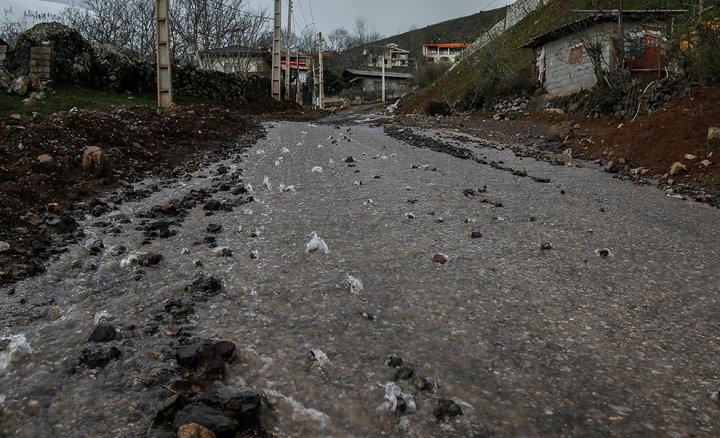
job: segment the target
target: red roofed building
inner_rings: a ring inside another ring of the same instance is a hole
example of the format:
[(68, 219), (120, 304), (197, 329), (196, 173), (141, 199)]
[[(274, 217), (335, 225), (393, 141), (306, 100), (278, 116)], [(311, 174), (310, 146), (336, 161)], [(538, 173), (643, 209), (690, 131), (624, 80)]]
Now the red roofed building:
[(470, 44), (462, 43), (430, 43), (423, 46), (423, 55), (427, 63), (443, 63), (454, 64), (459, 56), (470, 46)]

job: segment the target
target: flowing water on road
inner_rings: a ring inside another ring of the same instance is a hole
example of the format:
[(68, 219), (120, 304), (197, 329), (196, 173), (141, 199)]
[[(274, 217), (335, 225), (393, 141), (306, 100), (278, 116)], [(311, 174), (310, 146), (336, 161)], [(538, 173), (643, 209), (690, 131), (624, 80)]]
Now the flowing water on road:
[[(593, 169), (570, 169), (518, 157), (500, 145), (465, 144), (477, 157), (528, 172), (529, 177), (401, 143), (366, 122), (340, 121), (334, 124), (277, 123), (255, 147), (176, 180), (142, 182), (137, 189), (153, 187), (150, 198), (118, 205), (116, 211), (84, 221), (87, 244), (75, 247), (48, 266), (45, 274), (1, 290), (0, 308), (5, 316), (0, 337), (8, 339), (0, 352), (0, 436), (144, 436), (167, 391), (134, 377), (169, 385), (178, 376), (171, 347), (178, 334), (234, 341), (239, 350), (223, 381), (228, 386), (261, 388), (274, 412), (266, 426), (279, 436), (472, 436), (494, 433), (504, 436), (634, 434), (717, 435), (720, 415), (710, 395), (720, 384), (716, 362), (720, 330), (717, 320), (720, 287), (718, 210), (665, 197), (661, 191), (621, 182)], [(170, 237), (147, 241), (137, 214), (204, 188), (233, 211), (192, 208)], [(122, 332), (114, 343), (122, 355), (100, 370), (76, 366), (93, 328), (98, 321), (110, 322)], [(201, 274), (220, 279), (223, 291), (207, 298), (186, 291)], [(171, 298), (192, 304), (193, 312), (178, 326), (162, 309)], [(254, 203), (240, 204), (233, 188), (221, 185), (237, 176), (254, 187)], [(164, 257), (157, 266), (139, 267), (127, 255), (151, 251)], [(463, 414), (439, 420), (441, 400), (453, 400)], [(306, 252), (314, 231), (328, 245), (328, 252)], [(208, 224), (221, 224), (214, 246), (207, 243)], [(397, 396), (385, 398), (398, 385), (404, 406), (390, 412)], [(403, 358), (405, 368), (387, 366), (392, 355)], [(349, 288), (347, 275), (362, 281), (362, 290)], [(602, 248), (610, 249), (609, 258), (595, 255)], [(433, 261), (437, 253), (445, 256), (447, 263)], [(105, 249), (92, 248), (99, 238)], [(551, 179), (540, 184), (530, 177)]]

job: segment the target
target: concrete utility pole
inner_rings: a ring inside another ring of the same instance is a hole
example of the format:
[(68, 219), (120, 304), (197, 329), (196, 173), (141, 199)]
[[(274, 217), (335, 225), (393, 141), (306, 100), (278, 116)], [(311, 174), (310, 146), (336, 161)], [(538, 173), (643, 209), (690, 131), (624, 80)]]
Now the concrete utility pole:
[(320, 109), (324, 109), (324, 74), (323, 51), (323, 44), (322, 31), (319, 34), (319, 105)]
[(276, 100), (281, 100), (281, 41), (281, 0), (275, 0), (274, 5), (274, 22), (273, 45), (271, 86), (272, 98)]
[(288, 0), (288, 15), (287, 28), (286, 45), (287, 43), (286, 52), (286, 61), (285, 78), (286, 100), (291, 101), (290, 85), (291, 83), (291, 70), (290, 66), (291, 52), (291, 40), (292, 32), (291, 34), (292, 12), (292, 0)]
[(382, 82), (381, 88), (382, 92), (381, 94), (381, 98), (382, 102), (386, 102), (386, 92), (385, 71), (385, 61), (386, 63), (385, 55), (381, 55), (382, 62), (381, 60), (382, 77), (381, 84)]
[(170, 47), (169, 8), (169, 0), (155, 0), (156, 36), (157, 83), (157, 99), (159, 108), (168, 108), (173, 104), (172, 89), (172, 63)]
[(297, 51), (297, 55), (296, 84), (296, 96), (295, 100), (298, 105), (302, 105), (302, 98), (300, 78), (300, 51), (298, 47)]

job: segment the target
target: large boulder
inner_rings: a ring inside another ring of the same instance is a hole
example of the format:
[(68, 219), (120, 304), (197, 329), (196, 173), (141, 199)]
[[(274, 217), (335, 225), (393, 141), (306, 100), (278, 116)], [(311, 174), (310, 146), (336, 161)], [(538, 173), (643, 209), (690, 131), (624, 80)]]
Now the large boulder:
[(8, 54), (6, 65), (7, 69), (15, 76), (24, 76), (30, 73), (30, 60), (31, 48), (46, 45), (51, 46), (53, 50), (52, 61), (53, 78), (56, 83), (89, 83), (94, 56), (92, 46), (75, 30), (62, 24), (54, 22), (49, 22), (36, 25), (19, 36), (16, 45)]
[(718, 127), (711, 127), (708, 129), (708, 133), (707, 140), (709, 145), (714, 148), (719, 148), (720, 150), (720, 128)]

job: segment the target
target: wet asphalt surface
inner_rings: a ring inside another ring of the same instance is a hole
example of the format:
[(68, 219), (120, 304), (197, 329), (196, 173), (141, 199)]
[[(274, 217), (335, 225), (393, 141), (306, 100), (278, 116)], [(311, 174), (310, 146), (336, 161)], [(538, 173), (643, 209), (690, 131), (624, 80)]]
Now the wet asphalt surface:
[[(146, 268), (143, 280), (117, 267), (120, 256), (89, 254), (80, 247), (61, 257), (45, 274), (0, 292), (10, 318), (0, 335), (25, 334), (34, 352), (10, 363), (0, 375), (0, 435), (32, 436), (43, 430), (82, 435), (135, 436), (145, 432), (164, 391), (131, 383), (134, 374), (155, 378), (167, 364), (146, 359), (168, 341), (162, 333), (137, 339), (120, 360), (100, 370), (66, 376), (64, 360), (77, 355), (92, 328), (93, 317), (105, 309), (114, 323), (141, 323), (152, 317), (149, 308), (178, 291), (200, 272), (215, 274), (223, 283), (223, 293), (197, 306), (188, 326), (194, 335), (234, 341), (240, 351), (224, 383), (263, 389), (276, 414), (269, 428), (280, 436), (557, 436), (718, 435), (720, 414), (711, 394), (720, 388), (716, 359), (720, 337), (718, 298), (720, 291), (720, 210), (668, 197), (662, 191), (615, 180), (596, 167), (568, 168), (519, 157), (500, 144), (487, 145), (444, 138), (442, 132), (412, 131), (470, 149), (480, 161), (527, 172), (527, 177), (477, 161), (464, 160), (391, 138), (367, 121), (341, 120), (320, 124), (277, 122), (256, 146), (224, 164), (243, 168), (242, 179), (253, 186), (255, 202), (207, 216), (199, 205), (177, 229), (177, 235), (144, 246), (165, 256), (159, 266)], [(211, 182), (208, 171), (181, 182), (169, 182), (150, 200), (121, 207), (128, 215)], [(417, 408), (393, 413), (384, 404), (385, 387), (394, 381)], [(210, 223), (223, 224), (216, 245), (232, 249), (232, 257), (218, 257), (215, 250), (197, 245)], [(104, 236), (106, 248), (121, 242), (132, 249), (142, 240), (130, 223), (120, 235)], [(454, 400), (463, 414), (439, 420), (436, 409), (440, 400)], [(24, 320), (17, 300), (25, 297), (42, 309), (36, 321)], [(314, 231), (328, 244), (328, 253), (305, 251)], [(98, 264), (98, 271), (75, 274), (70, 267), (78, 259)], [(391, 355), (401, 357), (415, 379), (386, 364)], [(352, 294), (345, 275), (362, 280), (363, 289)], [(417, 377), (433, 380), (432, 388), (417, 387)], [(214, 198), (230, 202), (230, 193), (218, 193)]]

